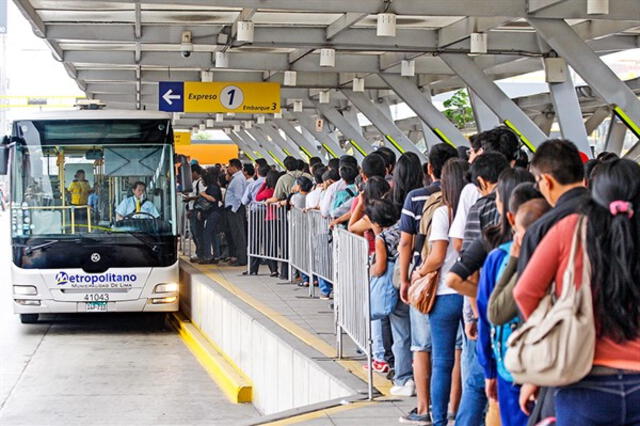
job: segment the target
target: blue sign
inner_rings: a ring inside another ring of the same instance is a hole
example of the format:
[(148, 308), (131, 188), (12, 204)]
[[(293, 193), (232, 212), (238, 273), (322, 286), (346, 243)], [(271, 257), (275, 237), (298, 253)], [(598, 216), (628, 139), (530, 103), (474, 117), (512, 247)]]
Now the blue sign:
[(182, 112), (184, 109), (184, 82), (159, 82), (159, 110), (167, 112)]

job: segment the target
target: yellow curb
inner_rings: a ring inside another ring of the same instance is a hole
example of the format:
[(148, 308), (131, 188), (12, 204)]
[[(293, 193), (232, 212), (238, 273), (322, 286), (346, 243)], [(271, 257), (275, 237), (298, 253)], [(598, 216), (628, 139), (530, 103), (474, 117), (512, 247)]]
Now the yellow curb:
[(185, 344), (207, 372), (229, 399), (232, 403), (245, 403), (252, 402), (252, 386), (251, 382), (233, 362), (215, 345), (206, 338), (195, 325), (187, 321), (179, 314), (174, 314), (170, 317), (170, 323), (177, 331)]
[[(255, 309), (261, 312), (284, 329), (295, 336), (309, 346), (317, 350), (327, 357), (332, 358), (336, 358), (336, 349), (325, 341), (295, 323), (277, 311), (271, 308), (240, 289), (224, 277), (223, 272), (218, 266), (210, 267), (188, 263), (201, 272), (208, 276), (215, 282), (236, 296)], [(352, 374), (367, 382), (368, 380), (368, 373), (363, 369), (363, 365), (360, 361), (341, 359), (336, 359), (337, 363), (346, 369)], [(374, 373), (374, 386), (382, 395), (389, 396), (392, 385), (390, 381)]]

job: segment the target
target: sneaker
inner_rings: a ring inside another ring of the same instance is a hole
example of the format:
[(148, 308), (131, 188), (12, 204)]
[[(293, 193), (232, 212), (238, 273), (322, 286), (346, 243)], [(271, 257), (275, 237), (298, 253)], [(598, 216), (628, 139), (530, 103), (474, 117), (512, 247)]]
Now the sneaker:
[(404, 385), (394, 385), (390, 391), (391, 395), (397, 396), (401, 396), (410, 397), (415, 395), (415, 384), (413, 379), (409, 379)]
[(431, 418), (429, 413), (423, 414), (424, 415), (417, 414), (417, 408), (414, 408), (410, 413), (405, 416), (399, 417), (399, 422), (403, 424), (422, 425), (426, 426), (432, 424)]
[(332, 298), (331, 294), (327, 294), (321, 293), (320, 294), (319, 298), (323, 300), (331, 300)]
[[(385, 361), (372, 360), (372, 370), (377, 373), (382, 374), (386, 374), (390, 369), (389, 364)], [(368, 370), (369, 366), (370, 365), (367, 364), (363, 365), (364, 370)]]

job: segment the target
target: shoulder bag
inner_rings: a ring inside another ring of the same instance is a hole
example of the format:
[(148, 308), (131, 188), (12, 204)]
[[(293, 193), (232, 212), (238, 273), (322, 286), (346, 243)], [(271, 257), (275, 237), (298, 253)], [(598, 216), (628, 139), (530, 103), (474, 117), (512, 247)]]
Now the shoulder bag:
[[(573, 238), (568, 265), (563, 276), (562, 291), (560, 296), (554, 304), (555, 285), (551, 286), (551, 292), (543, 298), (537, 308), (525, 323), (509, 337), (507, 350), (504, 363), (517, 383), (528, 383), (541, 386), (554, 387), (563, 386), (577, 382), (586, 376), (591, 370), (594, 356), (596, 340), (590, 278), (590, 265), (586, 248), (586, 219), (582, 215), (578, 222)], [(575, 261), (579, 238), (581, 242), (583, 261), (582, 282), (578, 290), (575, 284)]]

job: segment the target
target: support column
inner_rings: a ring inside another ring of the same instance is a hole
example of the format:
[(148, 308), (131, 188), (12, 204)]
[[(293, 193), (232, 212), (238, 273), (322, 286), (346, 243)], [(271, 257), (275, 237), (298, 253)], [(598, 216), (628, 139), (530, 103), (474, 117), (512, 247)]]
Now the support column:
[(573, 83), (569, 69), (565, 62), (557, 60), (558, 64), (563, 66), (566, 79), (564, 82), (552, 82), (548, 83), (557, 121), (559, 125), (562, 137), (571, 141), (584, 153), (591, 158), (593, 157), (591, 148), (589, 144), (587, 134), (583, 120), (582, 114), (575, 87)]
[(468, 91), (471, 105), (478, 132), (481, 132), (493, 129), (501, 124), (499, 119), (474, 91), (468, 88)]
[(426, 161), (426, 157), (410, 139), (397, 127), (395, 123), (384, 114), (382, 110), (375, 105), (364, 93), (358, 93), (345, 89), (340, 90), (354, 106), (359, 109), (380, 132), (394, 147), (400, 154), (409, 151), (416, 153), (422, 162)]
[[(433, 131), (425, 121), (418, 117), (423, 136), (424, 141), (428, 151), (435, 145), (442, 142), (439, 136), (435, 133)], [(431, 103), (432, 99), (430, 91), (427, 90), (422, 92), (428, 102)]]
[[(608, 103), (614, 106), (613, 111), (629, 129), (640, 139), (640, 101), (629, 87), (617, 77), (615, 73), (607, 66), (564, 20), (558, 19), (528, 18), (528, 20), (538, 33), (561, 57), (565, 58), (574, 70)], [(637, 156), (640, 152), (640, 140), (629, 151), (625, 156)]]
[(242, 149), (246, 156), (253, 161), (257, 158), (262, 158), (262, 155), (258, 152), (254, 152), (254, 149), (250, 146), (232, 130), (228, 135), (231, 140)]
[(551, 129), (556, 115), (552, 112), (543, 112), (533, 118), (534, 123), (539, 127), (546, 136), (550, 136)]
[(591, 135), (596, 128), (607, 118), (611, 115), (611, 111), (608, 107), (604, 107), (596, 110), (591, 117), (586, 120), (585, 125), (587, 135)]
[(278, 145), (269, 141), (265, 134), (258, 127), (254, 127), (250, 129), (245, 129), (248, 134), (252, 136), (255, 141), (261, 142), (266, 151), (273, 160), (278, 164), (284, 168), (284, 163), (283, 165), (282, 160), (287, 156)]
[(315, 142), (307, 140), (301, 133), (297, 131), (294, 127), (288, 120), (284, 119), (273, 119), (274, 123), (288, 135), (300, 148), (307, 156), (309, 158), (316, 156), (323, 158), (323, 156), (316, 146)]
[(455, 147), (460, 146), (469, 146), (468, 141), (460, 131), (431, 103), (411, 80), (398, 75), (384, 74), (378, 74), (400, 98), (423, 120), (442, 142), (446, 142)]
[(357, 152), (363, 157), (374, 151), (373, 147), (363, 135), (355, 128), (351, 124), (344, 116), (333, 107), (325, 104), (318, 104), (318, 111), (328, 120), (336, 126), (349, 141), (355, 150)]
[(465, 55), (448, 53), (439, 55), (441, 59), (463, 80), (502, 121), (505, 125), (513, 130), (530, 150), (533, 151), (548, 138), (542, 131), (482, 70), (469, 56)]
[(358, 120), (357, 112), (358, 113), (357, 109), (351, 106), (342, 112), (342, 114), (347, 121), (359, 134), (363, 136), (364, 134), (363, 130)]
[(288, 138), (283, 136), (269, 123), (256, 125), (259, 128), (268, 136), (269, 136), (274, 144), (279, 146), (282, 151), (288, 156), (292, 156), (297, 157), (299, 152), (305, 153), (300, 148)]
[(261, 157), (262, 157), (268, 160), (270, 157), (266, 149), (261, 146), (259, 142), (255, 140), (249, 135), (245, 129), (242, 129), (238, 132), (236, 132), (241, 139), (244, 140), (247, 145), (253, 148), (254, 152), (259, 153)]
[(610, 152), (620, 155), (621, 151), (622, 151), (626, 134), (627, 128), (624, 123), (617, 119), (615, 115), (612, 115), (607, 136), (605, 144), (603, 151)]
[(339, 145), (331, 136), (325, 127), (319, 132), (316, 131), (315, 125), (315, 121), (312, 117), (305, 113), (294, 112), (293, 115), (304, 129), (305, 129), (318, 140), (323, 148), (328, 152), (331, 157), (338, 158), (346, 153), (344, 151)]

